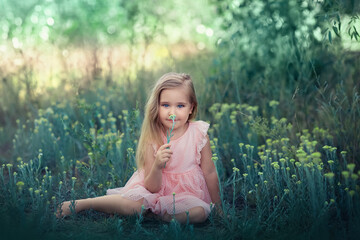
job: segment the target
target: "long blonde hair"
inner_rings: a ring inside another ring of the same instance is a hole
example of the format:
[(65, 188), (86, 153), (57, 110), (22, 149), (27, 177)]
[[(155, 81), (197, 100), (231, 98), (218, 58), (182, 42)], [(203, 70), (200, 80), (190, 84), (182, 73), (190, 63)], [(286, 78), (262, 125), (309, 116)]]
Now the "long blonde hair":
[(138, 169), (143, 168), (145, 160), (145, 153), (150, 144), (156, 144), (158, 147), (164, 144), (161, 136), (162, 126), (159, 117), (159, 111), (160, 95), (163, 90), (167, 89), (171, 89), (183, 86), (185, 86), (188, 88), (189, 98), (190, 103), (193, 107), (192, 112), (189, 116), (189, 120), (193, 120), (196, 116), (198, 103), (196, 97), (194, 86), (190, 75), (182, 73), (177, 73), (172, 72), (164, 74), (156, 83), (154, 87), (149, 98), (145, 107), (144, 122), (143, 120), (142, 126), (141, 133), (137, 148), (136, 155), (136, 162)]

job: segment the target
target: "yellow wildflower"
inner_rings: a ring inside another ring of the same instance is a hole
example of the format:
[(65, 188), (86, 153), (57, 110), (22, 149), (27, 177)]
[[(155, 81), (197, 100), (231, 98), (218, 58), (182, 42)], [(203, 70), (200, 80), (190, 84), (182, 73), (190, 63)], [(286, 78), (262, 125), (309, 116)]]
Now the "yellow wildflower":
[(24, 185), (24, 182), (20, 181), (18, 182), (16, 183), (18, 184), (16, 184), (19, 189), (19, 190), (23, 190), (22, 189)]

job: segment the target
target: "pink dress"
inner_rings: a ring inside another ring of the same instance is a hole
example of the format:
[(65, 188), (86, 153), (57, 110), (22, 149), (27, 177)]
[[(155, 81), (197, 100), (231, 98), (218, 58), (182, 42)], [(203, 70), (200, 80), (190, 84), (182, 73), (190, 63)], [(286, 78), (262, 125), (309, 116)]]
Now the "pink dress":
[[(200, 206), (204, 208), (206, 215), (210, 214), (210, 206), (211, 198), (205, 180), (203, 173), (200, 167), (201, 151), (207, 142), (207, 131), (209, 127), (208, 123), (200, 121), (190, 122), (187, 130), (182, 136), (175, 140), (170, 141), (173, 154), (170, 160), (162, 171), (162, 185), (160, 191), (156, 193), (152, 193), (144, 187), (144, 169), (135, 172), (123, 188), (107, 189), (107, 194), (120, 194), (124, 197), (131, 200), (137, 201), (143, 198), (143, 204), (146, 209), (150, 209), (153, 213), (163, 215), (167, 212), (168, 214), (172, 215), (175, 208), (175, 214), (185, 212), (192, 208)], [(154, 145), (154, 156), (158, 150)], [(166, 137), (163, 135), (164, 143), (166, 143)], [(173, 195), (175, 192), (175, 198)]]

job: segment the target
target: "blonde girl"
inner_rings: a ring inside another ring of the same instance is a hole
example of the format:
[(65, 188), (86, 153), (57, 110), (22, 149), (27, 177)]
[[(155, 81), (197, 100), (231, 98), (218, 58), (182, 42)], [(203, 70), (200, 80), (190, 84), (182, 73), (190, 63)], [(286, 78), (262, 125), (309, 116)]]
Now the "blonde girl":
[[(192, 80), (189, 75), (180, 73), (167, 73), (156, 82), (145, 108), (145, 115), (136, 154), (136, 161), (138, 169), (122, 188), (109, 189), (106, 196), (79, 200), (75, 200), (75, 212), (91, 209), (108, 213), (116, 213), (122, 215), (131, 215), (135, 213), (139, 214), (143, 208), (158, 215), (165, 221), (170, 221), (174, 216), (177, 221), (184, 223), (188, 219), (190, 223), (205, 222), (210, 212), (210, 203), (220, 204), (218, 177), (213, 161), (207, 132), (209, 124), (202, 121), (194, 121), (198, 105)], [(67, 201), (62, 204), (57, 216), (65, 216), (71, 214), (71, 202)], [(173, 127), (170, 143), (167, 143), (167, 131)], [(176, 115), (175, 120), (170, 119), (169, 115)]]

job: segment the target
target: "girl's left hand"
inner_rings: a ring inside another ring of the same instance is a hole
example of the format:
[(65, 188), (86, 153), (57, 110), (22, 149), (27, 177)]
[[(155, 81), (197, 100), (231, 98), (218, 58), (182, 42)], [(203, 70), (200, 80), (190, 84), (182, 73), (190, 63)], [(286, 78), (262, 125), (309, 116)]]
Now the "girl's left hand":
[(172, 151), (170, 148), (171, 144), (165, 144), (161, 146), (160, 147), (156, 154), (155, 162), (156, 166), (158, 169), (162, 169), (164, 166), (170, 159), (173, 152)]

